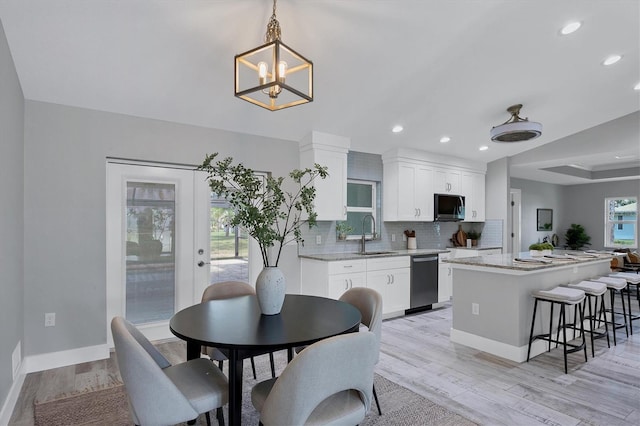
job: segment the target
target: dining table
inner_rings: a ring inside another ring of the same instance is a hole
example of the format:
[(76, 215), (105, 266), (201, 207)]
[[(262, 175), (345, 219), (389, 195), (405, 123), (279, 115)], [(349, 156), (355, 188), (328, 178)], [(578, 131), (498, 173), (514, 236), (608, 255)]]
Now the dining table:
[(241, 423), (243, 369), (243, 360), (252, 356), (287, 349), (289, 362), (293, 359), (294, 348), (309, 345), (326, 338), (346, 333), (358, 331), (361, 320), (361, 313), (354, 306), (338, 300), (315, 296), (287, 294), (280, 313), (275, 315), (262, 315), (256, 296), (251, 295), (219, 300), (213, 300), (194, 305), (177, 312), (170, 320), (170, 329), (173, 334), (186, 342), (188, 360), (199, 358), (202, 346), (216, 347), (229, 358), (229, 399), (228, 420), (230, 425), (237, 425)]

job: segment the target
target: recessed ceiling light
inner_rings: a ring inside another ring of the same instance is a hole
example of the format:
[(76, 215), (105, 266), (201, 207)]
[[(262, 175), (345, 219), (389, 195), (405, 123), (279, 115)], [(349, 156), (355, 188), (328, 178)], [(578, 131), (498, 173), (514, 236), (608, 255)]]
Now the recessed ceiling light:
[(392, 132), (395, 133), (399, 133), (403, 131), (403, 126), (399, 125), (396, 125), (392, 128)]
[(616, 154), (615, 159), (620, 159), (618, 160), (625, 159), (633, 159), (637, 156), (633, 155), (617, 155)]
[(451, 138), (447, 136), (443, 136), (440, 140), (441, 143), (446, 143), (450, 141), (451, 139)]
[(488, 150), (489, 147), (485, 145), (481, 146), (480, 145), (479, 150), (482, 151)]
[(639, 82), (634, 86), (634, 90), (639, 91), (640, 91), (640, 82)]
[(577, 21), (576, 22), (572, 22), (564, 26), (560, 31), (562, 35), (567, 35), (572, 33), (578, 30), (581, 26), (581, 22)]
[(607, 57), (603, 62), (603, 65), (608, 66), (612, 65), (616, 63), (622, 59), (622, 56), (617, 54)]

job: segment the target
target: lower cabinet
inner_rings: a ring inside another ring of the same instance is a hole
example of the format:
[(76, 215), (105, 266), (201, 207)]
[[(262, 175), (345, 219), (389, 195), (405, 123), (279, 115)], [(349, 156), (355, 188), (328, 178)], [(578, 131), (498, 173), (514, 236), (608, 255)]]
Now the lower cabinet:
[(439, 256), (438, 285), (438, 303), (446, 302), (450, 300), (452, 295), (452, 269), (450, 264), (442, 261), (451, 258), (451, 253), (440, 253)]
[(301, 258), (301, 293), (337, 299), (348, 289), (356, 287), (368, 287), (374, 289), (380, 293), (383, 299), (383, 314), (389, 314), (399, 312), (403, 313), (410, 305), (410, 256), (394, 256), (388, 257), (337, 261), (324, 261)]

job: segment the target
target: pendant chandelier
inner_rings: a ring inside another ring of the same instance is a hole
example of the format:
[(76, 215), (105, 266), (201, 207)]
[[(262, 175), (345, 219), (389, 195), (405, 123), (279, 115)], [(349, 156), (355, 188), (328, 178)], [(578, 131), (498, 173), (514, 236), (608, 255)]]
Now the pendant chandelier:
[(276, 17), (276, 0), (273, 0), (273, 13), (268, 23), (265, 38), (265, 44), (235, 56), (235, 96), (272, 111), (279, 110), (313, 101), (313, 63), (286, 45), (281, 40), (281, 32), (280, 25)]

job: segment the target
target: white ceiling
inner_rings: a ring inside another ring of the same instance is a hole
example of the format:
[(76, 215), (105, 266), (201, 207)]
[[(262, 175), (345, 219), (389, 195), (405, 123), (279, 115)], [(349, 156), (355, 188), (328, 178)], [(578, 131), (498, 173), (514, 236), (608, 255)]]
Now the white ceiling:
[[(314, 62), (314, 102), (274, 113), (233, 97), (233, 55), (261, 45), (272, 5), (271, 0), (88, 0), (0, 0), (0, 15), (26, 99), (42, 101), (297, 141), (313, 130), (351, 137), (351, 150), (380, 153), (394, 147), (410, 147), (486, 162), (513, 155), (512, 175), (563, 184), (595, 181), (598, 174), (577, 178), (537, 169), (575, 164), (590, 171), (640, 165), (639, 114), (640, 92), (632, 89), (640, 80), (640, 0), (279, 0), (277, 13), (282, 29), (282, 40)], [(575, 158), (575, 149), (562, 159), (555, 147), (570, 138), (589, 135), (597, 126), (625, 116), (629, 130), (616, 144), (608, 146), (606, 157), (597, 147), (609, 141), (595, 142), (595, 155), (579, 148), (580, 159)], [(521, 115), (543, 124), (543, 136), (532, 141), (508, 144), (491, 143), (488, 131), (508, 119), (507, 106), (524, 103)], [(570, 36), (559, 36), (560, 27), (572, 20), (582, 20), (584, 27)], [(624, 56), (619, 63), (607, 68), (600, 63), (613, 52)], [(396, 135), (389, 131), (394, 124), (403, 124), (405, 131)], [(438, 141), (445, 134), (453, 139), (445, 145)], [(520, 157), (515, 154), (547, 145)], [(479, 152), (480, 145), (489, 145), (488, 151)]]

